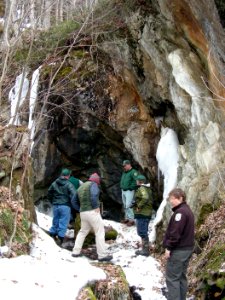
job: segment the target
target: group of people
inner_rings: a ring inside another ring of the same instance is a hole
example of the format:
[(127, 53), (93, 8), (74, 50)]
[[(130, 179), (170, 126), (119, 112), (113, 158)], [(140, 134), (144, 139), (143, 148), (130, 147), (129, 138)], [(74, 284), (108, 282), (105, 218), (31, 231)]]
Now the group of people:
[[(80, 213), (81, 227), (77, 236), (74, 247), (72, 252), (72, 256), (75, 257), (81, 256), (81, 251), (85, 238), (92, 229), (95, 233), (98, 258), (99, 261), (110, 261), (113, 257), (107, 254), (107, 247), (105, 243), (105, 235), (104, 224), (101, 215), (99, 197), (100, 191), (99, 187), (100, 183), (100, 177), (97, 173), (93, 173), (85, 183), (81, 182), (74, 177), (71, 178), (71, 171), (68, 169), (63, 169), (59, 178), (56, 179), (51, 185), (48, 190), (48, 198), (51, 202), (53, 206), (53, 218), (52, 225), (48, 233), (54, 238), (59, 240), (61, 245), (64, 241), (65, 235), (70, 221), (71, 213), (71, 207)], [(76, 183), (77, 187), (74, 187)]]
[[(52, 183), (48, 191), (48, 197), (53, 205), (53, 219), (49, 234), (54, 238), (58, 238), (63, 244), (63, 242), (70, 219), (71, 213), (71, 206), (80, 213), (81, 227), (76, 238), (74, 247), (72, 251), (72, 256), (77, 257), (81, 256), (81, 252), (84, 241), (89, 232), (93, 230), (95, 235), (98, 260), (108, 262), (112, 260), (113, 256), (107, 253), (107, 247), (105, 241), (105, 233), (104, 224), (101, 215), (100, 208), (99, 193), (100, 177), (97, 173), (93, 173), (84, 183), (71, 176), (71, 171), (67, 169), (63, 169), (59, 178)], [(166, 274), (166, 282), (168, 290), (167, 300), (185, 300), (187, 291), (187, 280), (186, 275), (188, 264), (192, 254), (194, 246), (194, 217), (192, 212), (186, 201), (186, 196), (183, 190), (176, 188), (168, 194), (168, 201), (170, 202), (173, 212), (166, 231), (163, 241), (163, 246), (165, 249), (165, 255), (167, 259)], [(136, 251), (136, 255), (149, 256), (149, 246), (148, 229), (152, 214), (153, 195), (149, 183), (146, 183), (146, 177), (133, 168), (129, 160), (123, 160), (123, 171), (120, 182), (120, 186), (122, 193), (122, 200), (124, 212), (124, 219), (121, 221), (128, 226), (132, 226), (136, 224), (137, 232), (142, 241), (142, 245), (141, 249)]]
[[(165, 249), (165, 256), (167, 260), (166, 270), (167, 298), (169, 300), (186, 300), (187, 288), (187, 279), (186, 275), (189, 262), (194, 249), (194, 215), (190, 208), (186, 202), (186, 194), (181, 188), (175, 188), (168, 194), (168, 200), (172, 208), (173, 213), (169, 222), (163, 241), (163, 246)], [(152, 205), (153, 199), (150, 184), (146, 184), (146, 179), (144, 175), (138, 173), (132, 166), (129, 160), (124, 160), (123, 165), (124, 171), (121, 178), (120, 186), (122, 190), (122, 198), (125, 215), (123, 222), (129, 226), (134, 225), (136, 220), (137, 234), (142, 238), (142, 249), (135, 252), (138, 255), (149, 256), (149, 247), (148, 228), (152, 213)]]
[(150, 184), (146, 184), (146, 177), (143, 175), (138, 173), (132, 166), (130, 160), (123, 160), (123, 168), (124, 170), (120, 182), (120, 187), (122, 191), (122, 200), (124, 211), (125, 218), (121, 221), (128, 226), (133, 226), (136, 222), (137, 234), (142, 238), (142, 249), (135, 252), (138, 256), (139, 255), (149, 256), (149, 246), (148, 229), (152, 214), (152, 207), (153, 199)]

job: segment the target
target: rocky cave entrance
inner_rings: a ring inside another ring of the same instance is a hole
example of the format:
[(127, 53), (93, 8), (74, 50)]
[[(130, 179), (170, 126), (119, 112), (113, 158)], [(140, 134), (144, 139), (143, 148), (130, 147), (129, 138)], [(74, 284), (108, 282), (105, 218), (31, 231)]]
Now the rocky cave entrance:
[[(161, 203), (163, 191), (163, 177), (159, 175), (156, 158), (157, 145), (160, 138), (160, 127), (158, 133), (150, 142), (156, 147), (151, 147), (152, 151), (149, 155), (148, 159), (149, 163), (149, 168), (144, 168), (134, 160), (132, 156), (126, 149), (123, 140), (126, 133), (114, 130), (108, 123), (101, 120), (91, 113), (67, 114), (63, 111), (52, 111), (51, 116), (43, 127), (43, 129), (36, 140), (32, 154), (34, 175), (34, 203), (44, 211), (49, 210), (49, 205), (47, 201), (47, 190), (51, 183), (59, 176), (61, 168), (66, 167), (71, 169), (73, 176), (85, 182), (91, 173), (98, 172), (101, 176), (101, 192), (100, 199), (103, 204), (103, 217), (113, 220), (118, 221), (123, 217), (121, 197), (121, 192), (119, 184), (123, 169), (122, 162), (125, 158), (131, 160), (133, 167), (146, 176), (151, 184), (154, 197), (154, 210), (156, 211)], [(183, 134), (185, 130), (180, 124), (173, 106), (169, 101), (158, 104), (157, 107), (151, 108), (155, 120), (161, 118), (163, 126), (172, 128), (176, 131), (181, 144), (183, 143)]]
[[(37, 144), (33, 152), (34, 170), (35, 183), (34, 186), (34, 195), (35, 205), (39, 206), (43, 211), (47, 211), (49, 207), (47, 200), (47, 190), (51, 183), (59, 176), (61, 168), (66, 167), (72, 170), (72, 175), (85, 182), (91, 173), (96, 172), (101, 175), (101, 190), (100, 199), (103, 204), (103, 217), (113, 220), (118, 221), (122, 218), (122, 212), (121, 191), (119, 186), (121, 175), (123, 170), (121, 162), (125, 159), (129, 159), (133, 162), (133, 167), (137, 169), (141, 172), (141, 167), (133, 160), (131, 155), (126, 152), (123, 143), (123, 139), (121, 135), (115, 132), (112, 128), (105, 124), (94, 118), (87, 118), (88, 123), (88, 127), (82, 126), (71, 124), (64, 126), (52, 126), (58, 130), (53, 129), (46, 132)], [(39, 176), (41, 171), (43, 176)], [(40, 171), (40, 166), (43, 166)], [(37, 174), (36, 169), (39, 169)]]

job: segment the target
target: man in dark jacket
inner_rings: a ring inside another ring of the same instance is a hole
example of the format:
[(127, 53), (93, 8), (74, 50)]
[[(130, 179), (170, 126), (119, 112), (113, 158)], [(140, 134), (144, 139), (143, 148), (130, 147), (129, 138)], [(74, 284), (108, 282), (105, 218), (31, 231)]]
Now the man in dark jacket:
[(186, 202), (186, 196), (184, 192), (178, 188), (174, 188), (169, 194), (169, 200), (172, 207), (173, 213), (169, 222), (163, 241), (163, 245), (166, 249), (165, 251), (165, 255), (167, 259), (166, 274), (166, 282), (168, 290), (168, 300), (186, 300), (187, 286), (187, 281), (186, 274), (188, 266), (189, 261), (193, 252), (194, 244), (194, 216), (190, 208)]
[(77, 235), (74, 247), (72, 253), (72, 257), (79, 257), (80, 255), (83, 244), (86, 237), (91, 230), (93, 230), (95, 235), (96, 245), (98, 257), (98, 261), (109, 261), (113, 258), (111, 255), (107, 255), (107, 248), (105, 242), (105, 233), (104, 224), (100, 212), (100, 206), (99, 197), (100, 189), (99, 191), (100, 178), (97, 173), (93, 173), (90, 177), (87, 182), (83, 183), (77, 190), (78, 196), (74, 204), (75, 208), (79, 207), (81, 223), (81, 228)]
[(134, 253), (137, 255), (149, 256), (149, 245), (148, 228), (152, 213), (152, 192), (150, 188), (150, 183), (146, 183), (146, 178), (145, 176), (141, 174), (137, 176), (136, 180), (138, 188), (137, 189), (134, 196), (135, 202), (133, 208), (136, 221), (137, 233), (141, 238), (142, 240), (142, 250), (138, 250)]
[(60, 246), (63, 242), (68, 225), (70, 220), (71, 208), (71, 203), (72, 199), (76, 196), (76, 191), (72, 183), (68, 180), (70, 176), (71, 171), (67, 169), (62, 169), (61, 176), (52, 183), (48, 190), (48, 198), (53, 206), (53, 217), (52, 226), (49, 231), (50, 235), (55, 238), (58, 237)]
[(124, 209), (125, 217), (123, 221), (122, 222), (127, 224), (127, 226), (131, 226), (135, 224), (134, 219), (134, 215), (132, 207), (131, 207), (133, 203), (134, 198), (134, 194), (136, 187), (136, 180), (138, 173), (135, 169), (133, 169), (129, 160), (124, 160), (123, 163), (124, 173), (123, 171), (122, 176), (120, 182), (120, 187), (122, 191), (122, 201)]

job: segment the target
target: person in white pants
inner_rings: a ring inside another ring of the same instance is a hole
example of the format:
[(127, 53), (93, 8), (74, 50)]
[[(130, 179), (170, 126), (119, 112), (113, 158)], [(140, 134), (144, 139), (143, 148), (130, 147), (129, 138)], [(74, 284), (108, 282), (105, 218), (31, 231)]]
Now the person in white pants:
[(85, 239), (89, 232), (93, 229), (95, 235), (97, 252), (99, 261), (109, 261), (113, 258), (111, 255), (107, 255), (107, 247), (105, 243), (105, 233), (104, 224), (100, 213), (99, 190), (100, 179), (99, 174), (95, 173), (90, 176), (87, 182), (83, 183), (78, 189), (77, 192), (78, 196), (75, 202), (75, 210), (79, 207), (81, 223), (81, 228), (77, 235), (74, 247), (72, 253), (72, 257), (77, 257), (81, 256), (81, 250)]

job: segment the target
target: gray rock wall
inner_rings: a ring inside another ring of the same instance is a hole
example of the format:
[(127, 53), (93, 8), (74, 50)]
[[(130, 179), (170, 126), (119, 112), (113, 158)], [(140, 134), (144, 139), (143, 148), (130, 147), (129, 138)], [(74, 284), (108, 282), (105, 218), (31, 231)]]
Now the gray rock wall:
[[(35, 112), (44, 111), (41, 127), (37, 128), (32, 155), (34, 175), (34, 200), (45, 197), (47, 187), (59, 174), (61, 168), (65, 166), (71, 168), (75, 176), (83, 180), (87, 179), (91, 172), (99, 172), (102, 177), (102, 199), (106, 210), (110, 209), (119, 219), (121, 210), (121, 197), (119, 183), (122, 170), (121, 164), (124, 159), (131, 159), (134, 167), (147, 176), (152, 185), (155, 201), (155, 209), (159, 206), (163, 192), (163, 179), (159, 181), (156, 154), (157, 147), (160, 137), (160, 127), (157, 120), (161, 119), (164, 127), (172, 128), (178, 134), (180, 156), (178, 172), (178, 186), (182, 187), (187, 193), (189, 203), (198, 216), (204, 203), (216, 204), (223, 199), (224, 181), (224, 79), (224, 31), (220, 23), (216, 8), (212, 1), (197, 1), (160, 0), (156, 1), (130, 1), (116, 2), (111, 16), (102, 14), (98, 24), (90, 24), (99, 33), (92, 37), (89, 28), (80, 35), (79, 40), (73, 50), (66, 53), (50, 56), (43, 66), (41, 72), (38, 104)], [(54, 73), (56, 74), (45, 103), (46, 91)], [(2, 181), (9, 174), (1, 167)], [(109, 18), (111, 20), (110, 31), (108, 25)], [(66, 43), (71, 43), (72, 36)]]

